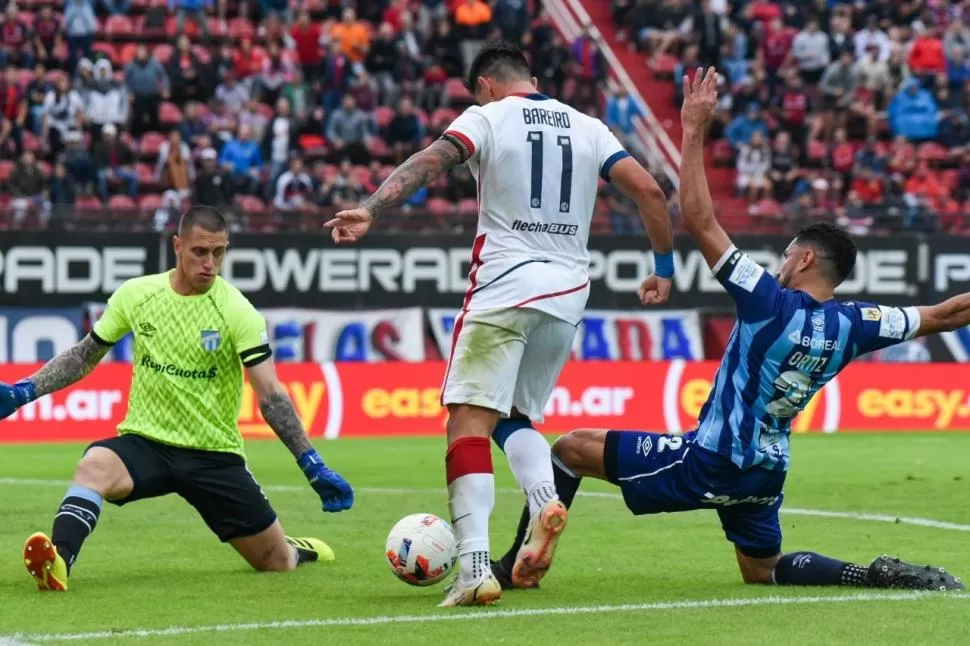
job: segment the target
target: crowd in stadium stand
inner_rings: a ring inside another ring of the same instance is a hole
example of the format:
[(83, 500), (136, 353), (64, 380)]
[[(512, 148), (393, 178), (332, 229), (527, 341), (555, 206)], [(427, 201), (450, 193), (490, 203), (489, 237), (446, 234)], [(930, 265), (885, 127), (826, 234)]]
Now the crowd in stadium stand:
[[(241, 228), (319, 227), (319, 210), (354, 203), (377, 186), (397, 164), (438, 134), (472, 99), (461, 83), (469, 63), (485, 41), (501, 38), (521, 43), (534, 64), (542, 90), (588, 110), (598, 110), (606, 67), (600, 55), (589, 56), (590, 42), (565, 43), (537, 2), (526, 0), (310, 0), (294, 3), (287, 0), (96, 0), (70, 0), (55, 7), (47, 0), (25, 0), (27, 5), (8, 4), (2, 24), (4, 69), (0, 87), (0, 228), (70, 225), (86, 218), (135, 229), (170, 229), (180, 208), (191, 201), (225, 206)], [(459, 167), (407, 203), (427, 227), (449, 226), (457, 213), (475, 219), (476, 185), (466, 167)]]
[(797, 219), (815, 219), (827, 213), (838, 213), (842, 223), (859, 232), (882, 228), (934, 231), (965, 230), (970, 202), (970, 3), (944, 0), (796, 0), (733, 2), (722, 0), (612, 0), (616, 24), (628, 27), (625, 37), (645, 53), (653, 73), (670, 75), (677, 84), (683, 73), (699, 66), (716, 65), (724, 76), (714, 132), (714, 161), (736, 166), (736, 190), (757, 205), (751, 212), (768, 218), (791, 214)]

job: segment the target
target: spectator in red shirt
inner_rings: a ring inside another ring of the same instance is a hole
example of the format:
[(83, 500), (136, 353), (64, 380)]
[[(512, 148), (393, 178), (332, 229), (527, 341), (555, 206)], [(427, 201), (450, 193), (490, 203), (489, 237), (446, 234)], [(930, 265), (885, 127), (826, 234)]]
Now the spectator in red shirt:
[(773, 95), (780, 79), (780, 70), (788, 62), (794, 37), (793, 33), (785, 27), (781, 17), (776, 17), (766, 26), (760, 42), (759, 56), (766, 74), (770, 91)]
[(808, 135), (809, 117), (809, 112), (812, 108), (810, 96), (806, 90), (800, 77), (793, 73), (788, 77), (784, 92), (775, 98), (774, 115), (787, 132), (789, 132), (793, 141), (800, 146), (804, 144)]
[(924, 162), (919, 164), (915, 173), (904, 183), (904, 193), (920, 198), (924, 198), (932, 202), (948, 196), (948, 190), (930, 170), (928, 165)]
[(63, 58), (64, 51), (58, 52), (59, 49), (63, 49), (64, 41), (60, 22), (55, 18), (51, 5), (45, 5), (34, 19), (34, 46), (37, 59), (47, 67), (55, 65), (58, 60)]
[(851, 191), (855, 193), (859, 200), (866, 205), (876, 205), (881, 204), (884, 198), (884, 187), (882, 181), (875, 175), (871, 169), (865, 168), (859, 171), (855, 176), (851, 185)]
[(387, 9), (383, 12), (382, 21), (390, 24), (395, 32), (399, 32), (402, 27), (402, 15), (408, 12), (408, 0), (390, 0), (390, 4)]
[(915, 146), (905, 138), (905, 136), (899, 135), (893, 141), (888, 162), (888, 169), (893, 173), (905, 175), (912, 171), (915, 166), (916, 160)]
[(908, 60), (908, 64), (913, 74), (921, 76), (929, 76), (946, 72), (946, 58), (941, 37), (941, 31), (938, 27), (926, 31), (917, 38), (911, 49)]
[(17, 71), (15, 67), (7, 67), (0, 83), (0, 150), (5, 150), (12, 143), (18, 157), (23, 151), (23, 128), (27, 115), (27, 104), (26, 97), (19, 85)]
[(294, 41), (297, 55), (305, 77), (312, 78), (317, 75), (322, 59), (321, 42), (321, 30), (318, 24), (312, 21), (309, 11), (304, 9), (299, 12), (297, 20), (291, 29), (290, 34)]
[(0, 26), (3, 42), (3, 55), (0, 64), (7, 65), (16, 65), (25, 69), (30, 69), (34, 66), (33, 33), (28, 23), (21, 18), (18, 8), (14, 4), (10, 4), (7, 9), (6, 16)]
[(749, 3), (745, 8), (745, 15), (750, 18), (753, 22), (767, 22), (782, 18), (782, 10), (777, 4), (768, 0), (756, 0)]
[(829, 159), (829, 166), (836, 172), (842, 175), (847, 179), (851, 173), (855, 162), (855, 150), (851, 143), (849, 143), (847, 133), (844, 128), (837, 128), (834, 133), (834, 140)]
[(243, 38), (240, 43), (240, 47), (234, 58), (234, 69), (236, 77), (242, 80), (247, 79), (258, 74), (262, 71), (263, 63), (262, 58), (253, 46), (252, 39), (248, 38)]

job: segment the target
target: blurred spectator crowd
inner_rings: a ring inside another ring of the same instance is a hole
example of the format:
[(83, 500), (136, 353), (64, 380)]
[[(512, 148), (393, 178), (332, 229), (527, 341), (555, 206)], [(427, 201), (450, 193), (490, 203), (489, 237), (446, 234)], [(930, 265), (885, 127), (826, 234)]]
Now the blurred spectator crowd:
[[(99, 226), (163, 230), (174, 225), (179, 209), (191, 202), (222, 206), (233, 215), (234, 226), (260, 230), (319, 227), (320, 211), (355, 203), (378, 185), (399, 162), (437, 136), (472, 99), (461, 80), (472, 58), (485, 41), (501, 38), (522, 43), (534, 65), (542, 91), (596, 113), (606, 66), (591, 41), (564, 42), (536, 0), (242, 0), (67, 0), (66, 7), (46, 0), (28, 0), (26, 5), (7, 4), (2, 24), (0, 99), (0, 228)], [(421, 218), (415, 226), (439, 229), (474, 220), (477, 211), (475, 182), (463, 165), (414, 197), (404, 209)]]
[(630, 45), (642, 51), (655, 77), (668, 77), (679, 87), (683, 73), (714, 64), (723, 76), (713, 133), (713, 162), (736, 168), (736, 193), (749, 199), (753, 224), (788, 223), (832, 217), (857, 232), (907, 230), (961, 232), (970, 226), (970, 0), (759, 0), (732, 2), (725, 0), (613, 0), (614, 18)]

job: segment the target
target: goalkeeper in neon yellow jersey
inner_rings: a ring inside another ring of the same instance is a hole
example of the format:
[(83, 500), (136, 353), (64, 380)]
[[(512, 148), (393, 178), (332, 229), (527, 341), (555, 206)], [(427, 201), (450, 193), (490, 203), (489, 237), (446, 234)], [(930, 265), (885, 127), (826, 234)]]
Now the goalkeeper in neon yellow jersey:
[(28, 538), (24, 548), (24, 564), (42, 590), (67, 590), (68, 576), (83, 543), (96, 526), (104, 499), (120, 506), (138, 500), (176, 493), (188, 501), (220, 540), (230, 543), (256, 570), (291, 570), (303, 562), (334, 559), (332, 550), (320, 540), (286, 538), (275, 513), (246, 464), (241, 436), (237, 428), (245, 367), (265, 420), (293, 454), (328, 513), (351, 508), (353, 489), (340, 475), (328, 468), (308, 440), (293, 405), (277, 378), (264, 320), (247, 299), (218, 275), (228, 249), (228, 226), (224, 215), (212, 207), (194, 206), (183, 215), (174, 244), (177, 266), (172, 271), (128, 280), (110, 297), (106, 310), (89, 335), (71, 349), (51, 360), (34, 375), (13, 385), (0, 384), (0, 420), (31, 400), (75, 383), (91, 371), (114, 343), (131, 331), (135, 337), (134, 371), (127, 414), (116, 437), (93, 443), (80, 460), (73, 481), (54, 518), (52, 535), (37, 533)]

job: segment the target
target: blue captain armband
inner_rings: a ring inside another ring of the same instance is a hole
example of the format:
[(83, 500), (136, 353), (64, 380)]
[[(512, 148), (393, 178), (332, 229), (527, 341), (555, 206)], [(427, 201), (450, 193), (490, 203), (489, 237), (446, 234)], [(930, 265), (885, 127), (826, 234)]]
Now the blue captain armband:
[(673, 277), (675, 272), (673, 256), (673, 252), (671, 251), (664, 253), (653, 251), (655, 274), (659, 277), (669, 279)]

